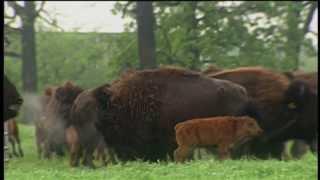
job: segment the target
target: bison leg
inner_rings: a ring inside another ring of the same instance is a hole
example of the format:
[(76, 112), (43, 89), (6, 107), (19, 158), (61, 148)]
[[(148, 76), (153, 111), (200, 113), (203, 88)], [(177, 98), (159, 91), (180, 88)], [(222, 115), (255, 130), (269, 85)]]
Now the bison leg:
[(38, 157), (40, 159), (42, 158), (43, 144), (40, 133), (38, 129), (38, 127), (36, 127), (36, 142)]
[(21, 143), (19, 142), (21, 142), (19, 137), (17, 135), (16, 140), (17, 143), (20, 156), (21, 157), (25, 156), (24, 155), (23, 151), (21, 147)]
[(111, 161), (114, 165), (117, 161), (116, 160), (116, 154), (114, 150), (114, 149), (109, 147), (108, 150), (109, 159), (108, 162)]
[(230, 148), (229, 145), (226, 144), (222, 144), (218, 146), (218, 152), (220, 161), (221, 160), (230, 159), (230, 150), (229, 152)]
[(36, 144), (37, 148), (38, 158), (41, 159), (42, 155), (42, 147), (41, 143), (37, 137), (36, 140)]
[(187, 146), (179, 146), (174, 152), (174, 158), (176, 162), (178, 162), (183, 163), (190, 154), (190, 152), (191, 154), (193, 149), (191, 147)]
[(75, 167), (79, 166), (80, 154), (80, 148), (78, 144), (71, 144), (70, 147), (70, 165), (71, 167)]
[(60, 158), (64, 156), (65, 154), (63, 149), (63, 145), (56, 145), (55, 149), (56, 155), (60, 157)]
[(86, 148), (85, 150), (83, 162), (82, 163), (83, 165), (91, 168), (95, 168), (95, 165), (93, 163), (93, 155), (94, 149), (92, 148)]
[(306, 155), (307, 149), (308, 151), (308, 146), (304, 141), (300, 140), (295, 140), (293, 143), (292, 148), (291, 146), (291, 151), (290, 151), (293, 158), (296, 159), (300, 159), (305, 153)]
[(12, 154), (17, 157), (19, 157), (18, 153), (16, 151), (15, 140), (11, 135), (9, 138), (9, 142), (11, 143), (12, 149)]
[(310, 149), (313, 153), (317, 155), (317, 149), (318, 143), (316, 138), (315, 140), (313, 140), (310, 144)]

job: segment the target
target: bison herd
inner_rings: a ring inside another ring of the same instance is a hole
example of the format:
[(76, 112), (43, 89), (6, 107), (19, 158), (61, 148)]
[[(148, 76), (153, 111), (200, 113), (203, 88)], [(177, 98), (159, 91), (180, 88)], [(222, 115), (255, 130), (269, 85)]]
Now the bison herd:
[[(282, 73), (259, 67), (244, 67), (228, 70), (211, 67), (208, 71), (197, 72), (180, 68), (164, 67), (158, 69), (137, 71), (127, 71), (114, 81), (94, 88), (85, 90), (70, 81), (58, 86), (47, 87), (41, 96), (40, 101), (42, 107), (39, 118), (35, 121), (35, 132), (39, 158), (50, 158), (53, 154), (63, 156), (66, 148), (70, 154), (70, 166), (78, 166), (81, 159), (84, 166), (95, 167), (93, 161), (95, 157), (101, 159), (103, 165), (107, 164), (107, 153), (110, 161), (115, 162), (116, 157), (121, 161), (128, 161), (138, 159), (149, 161), (165, 160), (169, 158), (181, 162), (187, 158), (195, 147), (205, 147), (217, 145), (220, 159), (224, 159), (228, 157), (237, 158), (249, 155), (264, 159), (271, 157), (281, 159), (284, 151), (284, 142), (294, 139), (302, 141), (310, 146), (312, 151), (316, 152), (318, 119), (317, 96), (317, 73), (290, 72)], [(22, 99), (16, 89), (5, 76), (4, 81), (4, 121), (17, 116), (18, 108), (22, 103)]]

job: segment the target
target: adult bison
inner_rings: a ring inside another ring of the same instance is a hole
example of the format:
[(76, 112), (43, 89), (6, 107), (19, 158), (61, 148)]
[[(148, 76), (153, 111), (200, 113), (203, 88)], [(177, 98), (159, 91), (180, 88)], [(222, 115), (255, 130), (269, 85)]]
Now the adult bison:
[(52, 152), (57, 152), (57, 155), (64, 156), (63, 148), (65, 145), (65, 131), (67, 127), (67, 122), (70, 117), (70, 112), (73, 102), (76, 98), (83, 90), (83, 89), (79, 87), (68, 81), (64, 84), (62, 86), (58, 86), (52, 93), (51, 97), (45, 109), (45, 123), (43, 123), (45, 132), (44, 155), (46, 158), (50, 158)]
[(43, 155), (46, 139), (46, 126), (47, 120), (45, 111), (47, 106), (49, 102), (52, 97), (53, 92), (55, 91), (56, 87), (47, 87), (44, 91), (44, 93), (40, 96), (39, 101), (40, 107), (39, 116), (35, 121), (35, 135), (36, 145), (39, 159), (43, 157)]
[(110, 87), (102, 89), (97, 95), (97, 99), (100, 104), (98, 114), (98, 121), (96, 124), (97, 129), (103, 134), (106, 142), (114, 148), (120, 160), (132, 160), (136, 158), (154, 161), (160, 159), (166, 159), (167, 153), (173, 158), (173, 152), (177, 145), (175, 141), (174, 126), (178, 123), (189, 119), (200, 118), (224, 115), (234, 115), (241, 114), (248, 109), (248, 97), (245, 89), (237, 84), (228, 81), (208, 78), (198, 73), (176, 68), (161, 68), (153, 70), (148, 70), (132, 72), (122, 75), (119, 79), (112, 83)]
[(68, 133), (68, 143), (70, 147), (70, 166), (78, 166), (81, 154), (83, 154), (83, 165), (91, 167), (95, 167), (93, 163), (93, 154), (96, 149), (100, 150), (102, 157), (103, 164), (106, 165), (106, 159), (104, 154), (104, 150), (106, 147), (104, 140), (100, 132), (96, 130), (95, 123), (97, 122), (98, 114), (98, 108), (99, 104), (97, 99), (99, 98), (99, 94), (104, 88), (108, 88), (110, 84), (106, 84), (97, 88), (86, 90), (79, 94), (76, 99), (75, 99), (71, 109), (71, 116), (68, 123), (69, 130), (72, 134)]
[(259, 124), (265, 132), (262, 137), (257, 138), (244, 146), (246, 150), (237, 152), (236, 155), (241, 155), (245, 153), (254, 154), (261, 158), (267, 158), (270, 156), (281, 159), (281, 154), (284, 148), (284, 142), (290, 139), (302, 139), (310, 143), (315, 139), (317, 132), (317, 123), (318, 125), (317, 115), (317, 95), (309, 86), (305, 81), (297, 80), (290, 81), (284, 74), (275, 72), (261, 67), (247, 67), (223, 71), (208, 76), (214, 79), (221, 79), (228, 80), (241, 85), (245, 87), (250, 97), (254, 99), (256, 106), (261, 113), (261, 117), (258, 121)]
[(3, 99), (3, 121), (6, 121), (13, 118), (17, 116), (21, 105), (22, 105), (23, 101), (22, 97), (21, 96), (14, 85), (14, 84), (11, 83), (5, 74), (4, 73), (4, 78)]
[[(301, 80), (306, 82), (309, 86), (313, 92), (317, 94), (318, 88), (318, 73), (316, 72), (307, 72), (299, 71), (295, 71), (293, 72), (286, 72), (285, 75), (289, 77), (290, 80)], [(293, 157), (294, 158), (300, 158), (306, 153), (308, 149), (308, 145), (302, 140), (294, 140), (293, 144), (291, 148), (291, 154)], [(315, 139), (311, 145), (311, 147), (310, 145), (311, 151), (315, 152), (317, 148), (317, 139)], [(317, 109), (317, 107), (313, 107), (315, 108), (314, 111), (318, 110)]]

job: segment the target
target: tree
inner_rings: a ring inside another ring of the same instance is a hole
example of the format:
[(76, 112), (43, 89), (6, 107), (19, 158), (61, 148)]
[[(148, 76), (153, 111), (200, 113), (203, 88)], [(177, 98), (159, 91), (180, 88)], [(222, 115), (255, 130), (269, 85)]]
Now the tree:
[(140, 61), (140, 67), (141, 69), (150, 68), (154, 68), (157, 66), (155, 52), (155, 46), (154, 25), (154, 16), (152, 2), (150, 1), (138, 1), (137, 4), (137, 18), (138, 30), (137, 28), (138, 34), (139, 53)]
[[(293, 61), (294, 63), (294, 70), (297, 70), (299, 67), (299, 59), (301, 51), (301, 48), (306, 35), (309, 31), (309, 27), (313, 16), (317, 7), (317, 1), (312, 2), (298, 1), (297, 2), (289, 3), (287, 7), (287, 32), (287, 43), (286, 54), (288, 59)], [(306, 15), (303, 15), (304, 11)]]
[[(167, 1), (153, 2), (156, 24), (155, 32), (157, 41), (156, 55), (158, 64), (175, 64), (193, 69), (197, 69), (209, 63), (214, 63), (225, 68), (229, 68), (241, 66), (259, 65), (280, 70), (292, 70), (297, 67), (296, 59), (301, 53), (301, 48), (296, 47), (303, 47), (303, 53), (313, 54), (315, 50), (306, 39), (306, 33), (301, 33), (301, 31), (310, 21), (309, 15), (314, 11), (316, 2), (278, 2), (274, 1), (262, 2), (248, 2), (244, 1), (232, 2), (225, 2), (217, 1), (209, 2), (199, 1), (195, 2)], [(124, 17), (135, 19), (135, 3), (128, 3), (118, 2), (115, 6), (115, 12), (122, 12)], [(136, 28), (132, 20), (128, 22), (128, 31), (135, 31)], [(293, 11), (298, 8), (299, 12), (299, 18)]]
[[(44, 2), (39, 3), (40, 6), (37, 10), (36, 3), (32, 1), (5, 1), (7, 7), (11, 7), (13, 14), (12, 16), (8, 15), (8, 11), (5, 11), (5, 32), (6, 32), (5, 36), (8, 42), (6, 43), (10, 45), (9, 36), (12, 36), (12, 33), (18, 34), (20, 36), (20, 40), (21, 52), (11, 52), (5, 51), (5, 56), (11, 55), (22, 59), (22, 71), (21, 75), (22, 83), (22, 89), (25, 93), (29, 94), (33, 94), (37, 92), (38, 86), (37, 78), (38, 80), (37, 71), (36, 51), (35, 26), (36, 18), (41, 17), (39, 13), (43, 12)], [(25, 105), (24, 108), (23, 119), (27, 121), (37, 119), (35, 109), (32, 108), (32, 105)], [(21, 27), (13, 27), (13, 24), (17, 22), (17, 19), (19, 19), (21, 23)], [(26, 99), (24, 104), (29, 103), (30, 99)], [(24, 98), (29, 98), (29, 96), (25, 96)]]

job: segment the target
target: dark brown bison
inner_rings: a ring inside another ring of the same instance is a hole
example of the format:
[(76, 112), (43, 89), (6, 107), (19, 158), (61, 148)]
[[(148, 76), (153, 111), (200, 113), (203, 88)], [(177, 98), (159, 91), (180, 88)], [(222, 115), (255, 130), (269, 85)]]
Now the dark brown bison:
[(13, 118), (17, 116), (21, 105), (22, 105), (23, 101), (22, 97), (21, 96), (14, 85), (14, 84), (11, 83), (5, 74), (4, 75), (4, 79), (3, 97), (3, 121), (6, 121)]
[(171, 155), (176, 146), (174, 130), (174, 126), (178, 123), (188, 119), (210, 117), (224, 115), (236, 115), (248, 110), (248, 97), (245, 89), (238, 85), (229, 81), (215, 79), (211, 79), (200, 74), (182, 69), (172, 68), (160, 68), (153, 70), (148, 70), (132, 72), (121, 76), (119, 79), (112, 83), (110, 87), (102, 89), (97, 93), (96, 98), (99, 104), (97, 128), (103, 135), (107, 144), (114, 148), (120, 160), (132, 160), (136, 158), (154, 161), (160, 159), (165, 160), (167, 153)]
[(203, 147), (218, 146), (219, 158), (222, 160), (230, 157), (230, 150), (239, 145), (256, 136), (260, 135), (263, 131), (257, 123), (255, 119), (245, 116), (241, 117), (225, 116), (218, 117), (214, 117), (188, 120), (177, 124), (175, 127), (176, 139), (178, 146), (174, 153), (175, 161), (178, 162), (184, 162), (188, 156), (190, 156), (195, 147)]
[[(309, 72), (309, 73), (301, 71), (296, 71), (292, 72), (287, 72), (284, 74), (288, 76), (290, 80), (301, 80), (306, 82), (314, 93), (317, 94), (318, 90), (318, 73), (316, 72)], [(298, 159), (302, 157), (307, 151), (308, 150), (308, 144), (306, 144), (306, 142), (302, 140), (294, 140), (293, 144), (290, 151), (293, 158), (297, 158)], [(314, 139), (312, 143), (310, 144), (309, 145), (311, 145), (310, 147), (313, 152), (316, 152), (317, 146), (317, 139)], [(313, 107), (315, 108), (314, 111), (318, 111), (317, 110), (318, 107)]]
[(58, 87), (53, 91), (50, 99), (45, 109), (44, 115), (45, 123), (43, 123), (45, 132), (44, 155), (46, 158), (50, 158), (52, 152), (56, 152), (58, 156), (63, 156), (64, 152), (63, 150), (66, 144), (65, 139), (65, 131), (67, 127), (67, 123), (70, 117), (70, 113), (73, 102), (76, 98), (83, 90), (83, 89), (77, 86), (70, 82), (67, 82), (63, 85)]
[[(8, 137), (9, 141), (12, 146), (12, 154), (10, 152), (9, 155), (11, 157), (13, 153), (13, 155), (17, 157), (23, 157), (23, 151), (21, 147), (21, 143), (19, 135), (19, 131), (17, 123), (15, 119), (11, 119), (5, 122), (5, 124), (6, 128), (8, 132)], [(19, 155), (17, 152), (16, 147), (16, 143), (18, 147)]]
[(229, 70), (227, 70), (210, 75), (211, 78), (228, 80), (243, 86), (245, 87), (249, 95), (254, 101), (262, 116), (258, 121), (259, 124), (265, 132), (263, 136), (251, 141), (244, 146), (247, 152), (239, 151), (235, 154), (240, 155), (248, 153), (253, 154), (261, 158), (266, 158), (270, 156), (281, 159), (281, 154), (284, 148), (284, 142), (290, 139), (302, 139), (310, 143), (316, 137), (317, 131), (317, 110), (314, 109), (317, 107), (317, 95), (309, 86), (305, 81), (299, 80), (290, 81), (287, 76), (264, 68), (256, 67), (248, 67)]
[[(98, 103), (97, 98), (99, 98), (97, 95), (105, 88), (109, 88), (109, 84), (105, 84), (100, 87), (93, 89), (86, 90), (79, 94), (75, 100), (71, 109), (71, 117), (68, 125), (75, 129), (72, 129), (73, 133), (72, 138), (70, 137), (73, 141), (69, 141), (73, 143), (72, 147), (76, 147), (71, 150), (70, 163), (71, 166), (78, 166), (79, 162), (80, 154), (83, 154), (83, 165), (91, 167), (95, 167), (93, 163), (93, 154), (95, 150), (99, 147), (98, 152), (104, 153), (105, 146), (104, 140), (100, 132), (96, 130), (95, 123), (97, 122), (98, 114)], [(104, 154), (101, 154), (103, 164), (106, 165), (106, 159)]]

